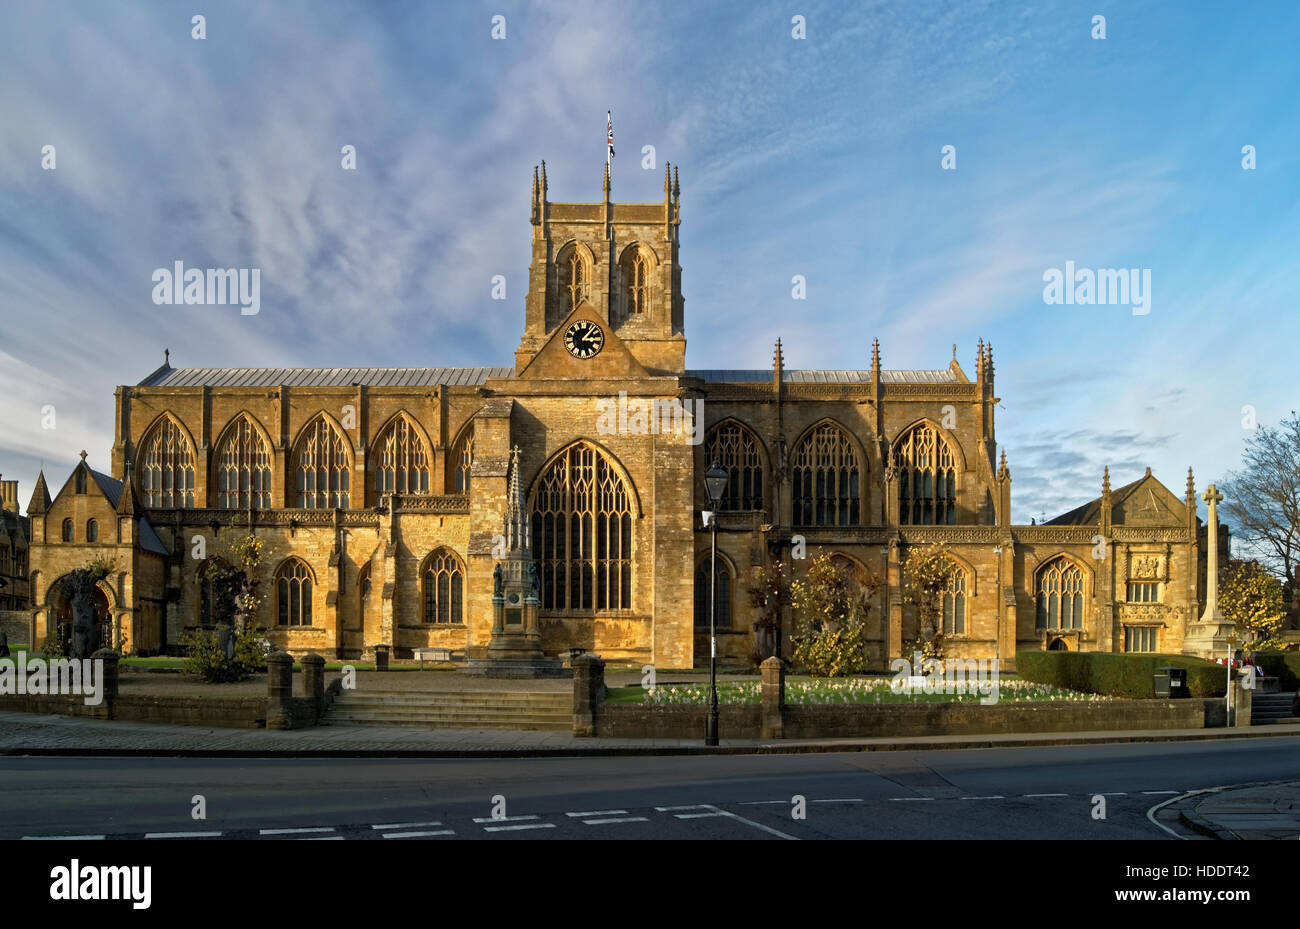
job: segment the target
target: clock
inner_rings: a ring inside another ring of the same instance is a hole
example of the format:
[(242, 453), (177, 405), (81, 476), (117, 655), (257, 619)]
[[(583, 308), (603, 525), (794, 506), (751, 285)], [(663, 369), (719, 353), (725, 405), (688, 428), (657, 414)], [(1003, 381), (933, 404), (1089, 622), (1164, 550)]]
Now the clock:
[(564, 343), (567, 350), (576, 357), (582, 359), (588, 359), (599, 353), (604, 343), (604, 332), (598, 324), (589, 320), (578, 320), (569, 326), (564, 335)]

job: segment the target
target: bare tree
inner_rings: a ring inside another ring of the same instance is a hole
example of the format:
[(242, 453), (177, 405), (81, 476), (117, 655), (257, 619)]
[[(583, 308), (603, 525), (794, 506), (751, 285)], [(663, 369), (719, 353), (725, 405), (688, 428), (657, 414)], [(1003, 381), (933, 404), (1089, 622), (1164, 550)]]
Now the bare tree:
[(1277, 427), (1260, 425), (1244, 444), (1242, 470), (1229, 473), (1221, 488), (1225, 498), (1223, 508), (1234, 527), (1234, 533), (1261, 561), (1287, 581), (1293, 580), (1300, 555), (1300, 418), (1293, 410), (1289, 419), (1284, 419)]

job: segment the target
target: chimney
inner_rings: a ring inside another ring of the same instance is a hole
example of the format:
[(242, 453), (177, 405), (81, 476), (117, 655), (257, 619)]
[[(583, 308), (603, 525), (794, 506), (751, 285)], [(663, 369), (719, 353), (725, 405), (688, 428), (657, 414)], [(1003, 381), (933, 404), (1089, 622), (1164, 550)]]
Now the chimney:
[(0, 510), (8, 511), (17, 514), (19, 513), (19, 506), (17, 497), (18, 487), (18, 480), (0, 480)]

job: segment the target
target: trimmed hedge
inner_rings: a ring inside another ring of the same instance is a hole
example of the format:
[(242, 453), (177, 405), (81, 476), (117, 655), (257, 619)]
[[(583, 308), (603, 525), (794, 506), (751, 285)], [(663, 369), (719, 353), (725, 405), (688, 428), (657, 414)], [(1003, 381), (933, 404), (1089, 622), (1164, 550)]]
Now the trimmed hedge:
[(1255, 653), (1254, 660), (1264, 671), (1266, 675), (1275, 676), (1279, 679), (1279, 687), (1281, 691), (1294, 691), (1300, 688), (1300, 651), (1261, 651)]
[(1134, 698), (1150, 698), (1154, 696), (1154, 676), (1157, 668), (1172, 666), (1186, 669), (1188, 689), (1191, 697), (1209, 697), (1224, 696), (1226, 689), (1226, 670), (1223, 666), (1198, 658), (1176, 655), (1088, 652), (1042, 651), (1019, 651), (1016, 657), (1016, 670), (1022, 679), (1082, 692)]

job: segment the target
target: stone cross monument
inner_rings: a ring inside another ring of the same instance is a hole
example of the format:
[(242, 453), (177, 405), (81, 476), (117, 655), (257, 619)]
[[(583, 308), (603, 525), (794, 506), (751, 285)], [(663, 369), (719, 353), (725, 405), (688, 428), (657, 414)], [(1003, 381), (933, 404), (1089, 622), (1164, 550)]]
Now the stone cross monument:
[(520, 448), (516, 446), (512, 450), (504, 530), (505, 552), (494, 567), (493, 620), (491, 636), (485, 658), (469, 660), (466, 672), (478, 676), (523, 678), (568, 676), (568, 672), (558, 660), (546, 658), (542, 646), (538, 623), (540, 607), (540, 586), (536, 563), (531, 552), (529, 519), (519, 473)]
[(1211, 483), (1202, 496), (1208, 507), (1207, 544), (1207, 580), (1205, 609), (1198, 621), (1189, 624), (1184, 639), (1183, 652), (1212, 660), (1225, 656), (1229, 645), (1227, 637), (1235, 635), (1234, 624), (1225, 620), (1219, 609), (1217, 601), (1218, 571), (1218, 527), (1217, 506), (1224, 498)]

